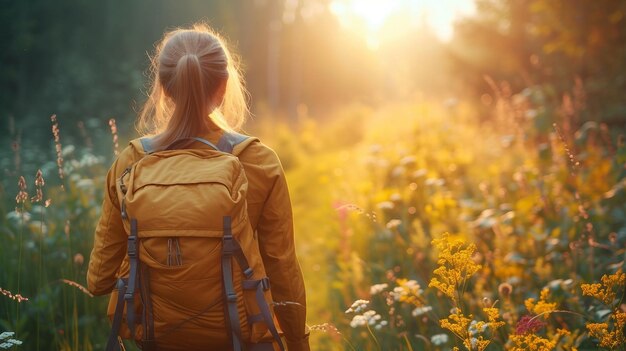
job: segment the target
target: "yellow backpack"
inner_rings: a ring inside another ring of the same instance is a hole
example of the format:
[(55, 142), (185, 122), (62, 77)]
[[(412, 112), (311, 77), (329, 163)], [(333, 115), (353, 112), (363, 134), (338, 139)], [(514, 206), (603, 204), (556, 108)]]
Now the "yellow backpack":
[(127, 169), (117, 181), (118, 196), (125, 230), (128, 234), (129, 277), (118, 281), (118, 297), (111, 334), (107, 344), (107, 351), (124, 349), (118, 336), (125, 315), (132, 338), (141, 340), (142, 350), (273, 350), (277, 347), (284, 350), (271, 306), (270, 286), (262, 261), (257, 240), (249, 222), (246, 201), (248, 184), (243, 167), (236, 156), (231, 155), (233, 147), (249, 137), (234, 133), (225, 133), (217, 146), (203, 139), (192, 138), (211, 147), (199, 149), (174, 149), (152, 152), (150, 138), (140, 139), (146, 155)]

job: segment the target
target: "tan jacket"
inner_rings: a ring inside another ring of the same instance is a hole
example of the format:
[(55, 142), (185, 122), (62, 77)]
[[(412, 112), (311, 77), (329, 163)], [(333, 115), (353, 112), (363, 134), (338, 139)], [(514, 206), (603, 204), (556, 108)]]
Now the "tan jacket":
[[(277, 305), (275, 311), (290, 351), (309, 350), (308, 333), (305, 329), (306, 307), (304, 282), (300, 267), (295, 253), (292, 210), (286, 181), (280, 161), (274, 151), (254, 138), (253, 140), (237, 145), (233, 151), (244, 167), (249, 184), (247, 202), (249, 216), (253, 230), (257, 232), (261, 254), (267, 274), (271, 281), (272, 295), (275, 302), (288, 301), (300, 304)], [(97, 225), (87, 276), (88, 289), (95, 295), (104, 295), (113, 291), (117, 278), (128, 274), (128, 264), (126, 252), (127, 234), (124, 230), (115, 185), (116, 181), (127, 167), (133, 164), (145, 155), (139, 139), (135, 139), (120, 154), (109, 170), (106, 180), (106, 187), (101, 216)], [(109, 315), (113, 314), (116, 296), (112, 296), (109, 305)], [(219, 135), (207, 138), (216, 144)], [(206, 146), (197, 143), (201, 148)]]

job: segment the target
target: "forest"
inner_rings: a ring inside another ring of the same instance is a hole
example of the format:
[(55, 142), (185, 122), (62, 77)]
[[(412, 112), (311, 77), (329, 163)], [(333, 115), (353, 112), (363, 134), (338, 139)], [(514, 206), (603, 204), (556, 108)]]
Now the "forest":
[[(458, 350), (626, 350), (626, 0), (228, 0), (94, 0), (0, 0), (0, 238), (0, 350), (103, 350), (110, 330), (107, 296), (93, 296), (86, 288), (86, 272), (103, 200), (108, 169), (130, 140), (139, 137), (134, 124), (148, 93), (149, 65), (156, 44), (167, 30), (203, 22), (226, 37), (243, 68), (251, 115), (242, 129), (276, 151), (286, 174), (293, 209), (296, 248), (306, 287), (311, 350), (420, 350), (435, 351)], [(130, 341), (127, 350), (139, 350)]]

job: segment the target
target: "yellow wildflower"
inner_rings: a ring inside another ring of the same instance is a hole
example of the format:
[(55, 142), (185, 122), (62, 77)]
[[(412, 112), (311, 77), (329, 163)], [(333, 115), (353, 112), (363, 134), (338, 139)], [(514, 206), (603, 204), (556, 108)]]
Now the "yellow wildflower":
[(394, 288), (391, 294), (395, 300), (409, 304), (419, 307), (424, 305), (423, 301), (421, 297), (423, 291), (418, 283), (414, 280), (401, 279), (397, 279), (396, 282), (398, 286)]
[(492, 332), (493, 332), (497, 329), (505, 325), (505, 321), (498, 321), (499, 317), (500, 318), (498, 309), (493, 307), (488, 307), (490, 308), (483, 308), (483, 311), (487, 314), (488, 320), (488, 324)]
[(452, 299), (455, 304), (458, 302), (455, 293), (456, 290), (461, 288), (464, 282), (468, 279), (482, 267), (479, 264), (475, 263), (472, 257), (476, 249), (474, 244), (467, 244), (462, 240), (452, 240), (447, 232), (439, 239), (434, 239), (432, 242), (439, 251), (438, 262), (439, 267), (433, 271), (434, 276), (429, 283), (429, 287), (434, 287)]
[(556, 333), (559, 336), (564, 336), (569, 335), (572, 333), (568, 330), (563, 328), (557, 328)]
[(608, 322), (598, 323), (587, 323), (586, 327), (591, 337), (596, 338), (600, 341), (599, 346), (604, 348), (615, 349), (626, 344), (626, 338), (624, 334), (624, 328), (626, 325), (626, 312), (616, 311), (611, 316), (614, 322), (613, 328), (610, 327)]
[(448, 318), (442, 319), (440, 322), (441, 327), (447, 329), (451, 331), (458, 337), (462, 340), (468, 339), (469, 335), (468, 331), (472, 316), (470, 315), (466, 318), (460, 310), (456, 309), (456, 311), (448, 316)]
[(544, 338), (535, 334), (529, 333), (524, 334), (514, 334), (510, 335), (509, 339), (512, 345), (506, 348), (511, 351), (550, 351), (554, 349), (556, 345), (556, 342)]
[(549, 295), (549, 289), (543, 288), (540, 294), (539, 302), (535, 302), (535, 298), (529, 298), (525, 300), (525, 305), (528, 311), (537, 315), (545, 314), (544, 319), (548, 317), (552, 311), (556, 310), (557, 304), (555, 303), (551, 303), (547, 302)]
[(614, 274), (610, 275), (603, 275), (601, 279), (601, 283), (585, 284), (581, 284), (581, 289), (584, 296), (591, 296), (601, 301), (607, 305), (612, 305), (617, 296), (617, 292), (626, 285), (626, 273), (621, 272), (621, 269)]
[(479, 334), (484, 333), (488, 327), (493, 332), (505, 324), (504, 322), (496, 320), (499, 318), (499, 312), (497, 308), (483, 308), (488, 317), (488, 322), (471, 320), (473, 315), (465, 316), (458, 308), (446, 318), (440, 321), (441, 327), (449, 330), (462, 341), (464, 346), (469, 350), (481, 351), (485, 350), (492, 341)]

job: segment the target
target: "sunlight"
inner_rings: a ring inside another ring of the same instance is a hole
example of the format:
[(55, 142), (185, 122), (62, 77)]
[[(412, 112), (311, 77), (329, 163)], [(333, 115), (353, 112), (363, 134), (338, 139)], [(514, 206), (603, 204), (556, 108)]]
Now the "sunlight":
[[(333, 0), (329, 6), (331, 12), (336, 16), (343, 27), (366, 36), (366, 40), (370, 49), (376, 50), (385, 36), (381, 30), (392, 15), (402, 14), (409, 18), (409, 25), (415, 26), (420, 24), (424, 24), (431, 28), (440, 39), (446, 41), (452, 37), (454, 21), (461, 16), (470, 14), (475, 11), (475, 5), (473, 0), (390, 0), (386, 1), (368, 0)], [(396, 31), (400, 31), (404, 28), (395, 28)]]

